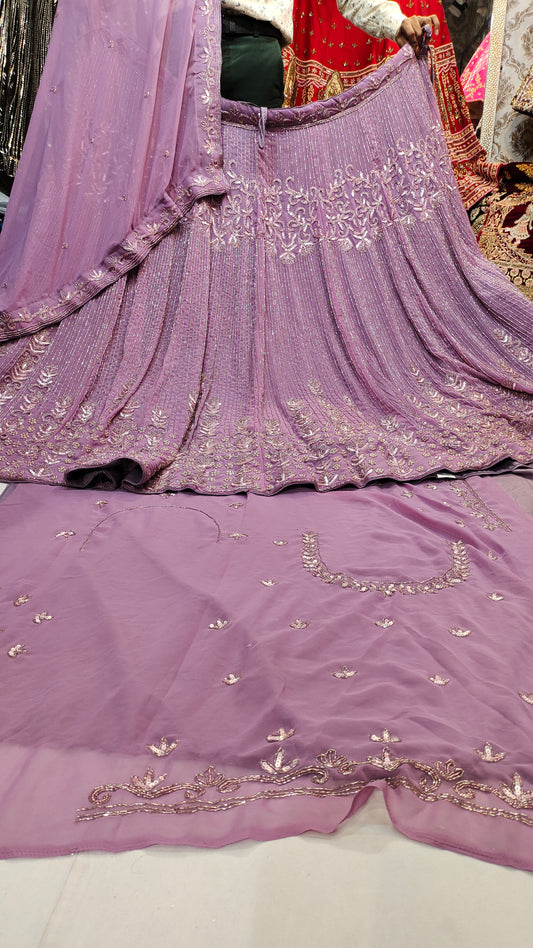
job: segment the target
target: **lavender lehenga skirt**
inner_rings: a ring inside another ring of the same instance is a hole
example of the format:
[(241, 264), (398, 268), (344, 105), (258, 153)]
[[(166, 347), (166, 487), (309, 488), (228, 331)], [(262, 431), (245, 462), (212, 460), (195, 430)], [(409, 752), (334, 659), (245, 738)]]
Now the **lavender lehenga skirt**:
[(4, 345), (0, 355), (0, 473), (4, 478), (81, 486), (122, 486), (152, 492), (190, 488), (202, 493), (273, 492), (303, 482), (322, 490), (379, 479), (412, 480), (443, 470), (457, 472), (528, 463), (533, 459), (533, 307), (477, 249), (455, 184), (427, 70), (408, 54), (401, 54), (368, 79), (334, 99), (300, 108), (270, 111), (228, 102), (223, 115), (223, 152), (231, 188), (225, 197), (198, 200), (179, 226), (164, 237), (143, 262), (60, 323)]

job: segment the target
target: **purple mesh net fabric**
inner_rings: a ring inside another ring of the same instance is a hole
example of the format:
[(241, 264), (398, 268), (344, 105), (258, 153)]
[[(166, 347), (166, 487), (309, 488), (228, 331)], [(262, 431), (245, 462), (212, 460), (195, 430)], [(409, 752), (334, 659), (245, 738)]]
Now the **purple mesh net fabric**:
[(347, 483), (362, 486), (375, 479), (413, 480), (442, 469), (458, 472), (531, 462), (533, 455), (532, 305), (478, 251), (454, 182), (426, 64), (404, 49), (378, 72), (335, 99), (297, 109), (267, 112), (244, 104), (226, 103), (222, 126), (224, 170), (231, 187), (225, 196), (197, 200), (179, 225), (160, 240), (142, 262), (58, 324), (5, 344), (0, 354), (1, 476), (7, 479), (140, 489), (149, 492), (188, 488), (204, 493), (271, 492), (303, 482), (324, 491)]

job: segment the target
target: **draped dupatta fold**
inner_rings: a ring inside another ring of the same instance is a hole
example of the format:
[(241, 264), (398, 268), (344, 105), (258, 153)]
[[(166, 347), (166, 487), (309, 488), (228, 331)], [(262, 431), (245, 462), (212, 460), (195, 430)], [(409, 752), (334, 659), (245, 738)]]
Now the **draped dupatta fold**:
[(73, 0), (59, 8), (38, 96), (0, 240), (0, 340), (33, 332), (70, 314), (141, 261), (199, 197), (226, 192), (226, 181), (222, 168), (220, 125), (219, 56), (220, 7), (214, 0), (90, 0)]

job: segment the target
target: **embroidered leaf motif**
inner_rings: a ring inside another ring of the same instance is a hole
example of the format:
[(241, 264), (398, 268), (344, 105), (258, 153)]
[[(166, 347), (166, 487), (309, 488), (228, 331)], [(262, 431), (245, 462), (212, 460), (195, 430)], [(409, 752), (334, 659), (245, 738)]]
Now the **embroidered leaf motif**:
[(512, 784), (508, 785), (503, 782), (500, 785), (500, 796), (513, 806), (531, 805), (533, 801), (533, 792), (524, 790), (521, 776), (517, 773), (513, 773)]
[(154, 408), (151, 413), (151, 425), (159, 429), (165, 428), (168, 418), (168, 414), (159, 408)]
[(437, 674), (436, 675), (428, 678), (428, 680), (435, 684), (439, 686), (443, 686), (448, 684), (450, 680), (449, 678), (445, 678)]
[(210, 623), (209, 628), (215, 630), (221, 630), (225, 628), (228, 624), (230, 620), (218, 618), (212, 623)]
[(288, 541), (284, 540), (272, 540), (273, 544), (279, 546), (283, 546), (288, 544)]
[(62, 531), (55, 535), (57, 539), (58, 538), (68, 538), (76, 535), (74, 531)]
[(393, 620), (389, 618), (383, 618), (385, 619), (375, 621), (375, 625), (379, 627), (386, 628), (388, 628), (394, 624), (394, 620)]
[(30, 600), (30, 596), (26, 594), (24, 594), (15, 599), (13, 603), (14, 606), (18, 607), (24, 604)]
[(237, 675), (233, 673), (231, 673), (223, 679), (222, 678), (222, 682), (227, 685), (233, 685), (239, 681), (240, 681), (243, 676), (240, 674)]
[(381, 758), (373, 757), (370, 756), (367, 758), (368, 762), (389, 771), (397, 769), (402, 762), (400, 758), (392, 758), (388, 747), (383, 747)]
[(235, 503), (230, 503), (228, 506), (231, 508), (236, 509), (240, 508), (244, 506), (244, 503), (242, 502), (233, 502)]
[(272, 587), (278, 584), (278, 582), (271, 579), (267, 579), (269, 580), (261, 580), (262, 585), (266, 586), (267, 587)]
[(433, 594), (439, 591), (466, 582), (470, 572), (468, 553), (463, 542), (459, 540), (450, 542), (451, 562), (450, 567), (442, 574), (423, 581), (413, 580), (399, 582), (367, 579), (361, 580), (347, 573), (332, 572), (321, 557), (318, 534), (306, 533), (302, 535), (303, 544), (302, 553), (302, 565), (323, 583), (334, 584), (363, 593), (375, 590), (388, 598), (398, 592), (403, 595)]
[(234, 532), (229, 534), (229, 538), (236, 539), (247, 538), (248, 535), (243, 533)]
[(347, 666), (343, 665), (341, 671), (336, 671), (332, 673), (332, 676), (338, 679), (347, 679), (352, 677), (357, 674), (357, 670), (349, 670)]
[(171, 742), (164, 736), (160, 740), (158, 745), (153, 744), (148, 746), (148, 749), (155, 755), (159, 757), (166, 757), (179, 745), (179, 739)]
[(449, 633), (457, 637), (466, 637), (470, 635), (472, 630), (459, 628), (449, 629)]
[(391, 735), (390, 731), (386, 728), (384, 728), (379, 736), (375, 734), (370, 734), (370, 740), (374, 742), (378, 742), (387, 744), (390, 743), (397, 743), (401, 742), (401, 738)]
[(299, 760), (295, 759), (287, 763), (284, 762), (285, 754), (284, 748), (279, 748), (275, 754), (272, 762), (261, 760), (260, 763), (263, 770), (270, 775), (283, 774), (289, 773), (292, 770), (298, 765)]
[(136, 776), (131, 776), (131, 785), (142, 792), (151, 792), (167, 778), (167, 773), (157, 777), (156, 778), (153, 769), (149, 768), (142, 777)]
[(281, 742), (288, 739), (294, 735), (295, 731), (293, 728), (287, 730), (282, 727), (275, 733), (267, 735), (267, 742)]
[(108, 504), (108, 501), (102, 500), (100, 500), (95, 502), (96, 503), (94, 504), (100, 508)]
[(22, 644), (18, 644), (8, 649), (7, 653), (10, 658), (16, 658), (23, 654), (29, 652), (26, 646)]
[(504, 599), (504, 597), (501, 593), (494, 592), (490, 594), (487, 594), (487, 598), (488, 598), (494, 601), (500, 601)]
[(297, 630), (301, 630), (305, 629), (309, 626), (309, 622), (299, 618), (290, 623), (290, 628)]
[(39, 613), (41, 614), (36, 614), (33, 618), (33, 622), (36, 624), (40, 624), (44, 621), (50, 621), (55, 617), (45, 612)]
[(486, 762), (496, 762), (501, 760), (505, 758), (506, 754), (505, 752), (493, 752), (492, 744), (486, 742), (481, 750), (476, 748), (475, 752), (480, 758)]
[(464, 775), (464, 770), (456, 765), (452, 758), (443, 763), (439, 761), (435, 764), (436, 771), (446, 780), (450, 782), (454, 782), (460, 779)]
[(521, 691), (520, 693), (519, 691), (519, 696), (527, 703), (533, 705), (533, 694), (529, 694)]

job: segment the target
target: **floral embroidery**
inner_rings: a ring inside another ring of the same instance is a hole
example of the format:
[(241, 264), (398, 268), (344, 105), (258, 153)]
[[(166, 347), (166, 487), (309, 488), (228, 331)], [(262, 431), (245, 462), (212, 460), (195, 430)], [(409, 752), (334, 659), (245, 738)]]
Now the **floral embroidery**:
[[(172, 188), (170, 209), (162, 201), (156, 211), (156, 220), (145, 220), (117, 247), (105, 258), (105, 270), (101, 268), (89, 274), (89, 280), (80, 277), (58, 293), (56, 299), (42, 305), (32, 312), (25, 310), (17, 313), (0, 315), (0, 327), (9, 330), (21, 328), (28, 333), (33, 325), (36, 329), (45, 322), (56, 323), (77, 309), (120, 276), (141, 263), (149, 252), (181, 219), (193, 196), (200, 197), (207, 191), (225, 189), (225, 178), (221, 168), (220, 143), (220, 105), (217, 93), (220, 79), (220, 45), (213, 41), (219, 28), (220, 6), (210, 0), (198, 4), (199, 23), (204, 22), (198, 30), (197, 57), (197, 68), (203, 91), (197, 106), (206, 106), (200, 122), (201, 136), (200, 147), (207, 161), (207, 174), (197, 174), (188, 190), (181, 186)], [(99, 161), (93, 157), (93, 179), (91, 184), (95, 193), (108, 191), (112, 177), (98, 175)], [(119, 137), (116, 129), (107, 127), (106, 141), (112, 140), (106, 147), (131, 151), (131, 142)], [(87, 140), (94, 150), (94, 136)], [(49, 91), (54, 94), (58, 91), (54, 84)], [(126, 200), (128, 195), (121, 195), (120, 200)], [(150, 91), (145, 91), (145, 97), (150, 97)]]
[(288, 544), (288, 541), (284, 540), (272, 540), (273, 544), (277, 546), (283, 546)]
[[(437, 456), (442, 467), (463, 469), (468, 462), (477, 467), (489, 466), (507, 451), (518, 460), (530, 461), (532, 448), (531, 426), (512, 424), (507, 417), (515, 411), (524, 418), (524, 406), (519, 394), (480, 382), (473, 389), (455, 375), (446, 376), (451, 397), (440, 392), (413, 366), (412, 373), (423, 394), (408, 394), (405, 417), (387, 416), (376, 419), (363, 411), (346, 395), (338, 405), (327, 399), (318, 380), (308, 379), (306, 396), (287, 398), (285, 424), (266, 419), (256, 429), (250, 418), (224, 418), (221, 400), (212, 397), (204, 402), (200, 391), (193, 399), (194, 429), (184, 449), (182, 438), (173, 435), (171, 418), (160, 408), (153, 408), (151, 424), (146, 426), (136, 403), (124, 403), (110, 425), (98, 417), (96, 406), (88, 401), (75, 410), (69, 399), (53, 397), (58, 367), (51, 364), (53, 349), (48, 350), (56, 328), (37, 334), (0, 385), (0, 404), (7, 406), (5, 419), (0, 424), (0, 447), (4, 477), (14, 480), (32, 478), (49, 483), (62, 483), (66, 472), (81, 466), (102, 467), (120, 456), (136, 457), (159, 447), (170, 461), (142, 487), (147, 494), (193, 487), (206, 494), (247, 490), (270, 493), (292, 483), (314, 483), (320, 491), (350, 483), (362, 486), (376, 476), (404, 480), (418, 477)], [(416, 421), (409, 421), (412, 405), (416, 410)], [(502, 526), (491, 513), (493, 526)], [(482, 522), (488, 511), (478, 510)]]
[(228, 624), (229, 620), (225, 619), (217, 618), (214, 622), (209, 624), (209, 628), (215, 630), (215, 629), (220, 630), (224, 629)]
[(286, 740), (294, 736), (295, 732), (294, 728), (287, 730), (282, 727), (275, 733), (269, 734), (266, 739), (269, 742), (281, 742)]
[(24, 604), (28, 602), (30, 600), (30, 596), (27, 594), (23, 594), (16, 599), (14, 600), (13, 605), (17, 607), (19, 607)]
[(505, 598), (504, 597), (503, 595), (497, 592), (492, 592), (494, 593), (487, 594), (487, 598), (494, 601), (501, 601)]
[(156, 756), (161, 757), (169, 756), (177, 747), (179, 743), (179, 740), (170, 741), (166, 737), (162, 737), (157, 745), (154, 744), (148, 745), (148, 749)]
[(387, 744), (392, 743), (397, 743), (401, 742), (401, 738), (394, 736), (389, 732), (388, 728), (384, 728), (379, 736), (375, 734), (370, 734), (370, 740), (374, 742), (378, 742)]
[(45, 612), (41, 612), (40, 614), (36, 614), (33, 618), (33, 623), (37, 624), (41, 624), (45, 621), (49, 621), (54, 618), (52, 615)]
[(20, 643), (10, 648), (7, 652), (7, 655), (11, 658), (17, 658), (23, 654), (28, 652), (28, 648), (24, 645)]
[(385, 596), (390, 596), (396, 593), (404, 595), (414, 595), (418, 593), (434, 593), (466, 581), (469, 575), (469, 562), (467, 552), (462, 541), (453, 541), (449, 543), (451, 554), (451, 567), (442, 575), (423, 581), (399, 581), (359, 580), (346, 573), (332, 573), (322, 559), (317, 534), (309, 533), (303, 535), (302, 562), (304, 568), (325, 583), (339, 585), (362, 593), (374, 590)]
[(223, 683), (230, 686), (235, 684), (243, 678), (242, 674), (238, 674), (230, 673), (222, 680)]
[(515, 359), (522, 363), (529, 368), (533, 367), (533, 352), (517, 340), (509, 333), (501, 328), (497, 327), (492, 330), (496, 338), (505, 346), (509, 349)]
[(459, 628), (454, 628), (448, 629), (449, 633), (457, 637), (466, 637), (470, 635), (472, 630)]
[[(299, 185), (292, 176), (263, 184), (254, 179), (246, 179), (237, 173), (235, 161), (228, 162), (226, 170), (231, 190), (220, 200), (209, 199), (195, 205), (190, 214), (206, 222), (210, 226), (212, 247), (216, 252), (236, 247), (243, 239), (254, 240), (258, 234), (264, 238), (266, 254), (279, 257), (281, 262), (292, 265), (299, 256), (311, 253), (321, 243), (335, 243), (341, 251), (366, 250), (392, 220), (408, 227), (419, 220), (428, 220), (445, 199), (446, 192), (451, 189), (452, 172), (437, 135), (415, 143), (398, 142), (397, 152), (401, 155), (401, 168), (398, 163), (398, 153), (389, 152), (381, 168), (362, 174), (351, 165), (335, 170), (332, 180), (322, 187)], [(435, 174), (437, 165), (444, 175), (446, 184)]]
[(428, 678), (428, 680), (438, 686), (444, 686), (448, 684), (450, 680), (449, 678), (445, 678), (438, 674)]
[(393, 620), (389, 618), (385, 618), (380, 620), (376, 620), (374, 624), (377, 626), (385, 629), (388, 628), (394, 624), (394, 620)]
[(74, 531), (61, 531), (55, 535), (57, 539), (58, 538), (69, 538), (76, 535)]
[(289, 762), (285, 763), (285, 752), (284, 748), (279, 748), (275, 754), (272, 762), (263, 760), (260, 761), (261, 768), (268, 774), (273, 776), (277, 774), (286, 774), (293, 770), (298, 765), (299, 761), (297, 758)]
[(520, 693), (519, 691), (519, 696), (527, 703), (533, 705), (533, 694), (529, 694), (521, 691)]
[(272, 587), (278, 584), (278, 582), (273, 580), (274, 579), (268, 579), (266, 580), (261, 580), (262, 585), (266, 587)]
[[(78, 810), (76, 821), (90, 821), (112, 816), (119, 817), (143, 813), (155, 813), (173, 815), (222, 812), (262, 799), (275, 800), (291, 796), (354, 797), (370, 783), (380, 778), (393, 789), (404, 788), (426, 804), (448, 802), (453, 806), (493, 819), (507, 819), (533, 827), (533, 791), (525, 789), (521, 775), (515, 772), (510, 783), (503, 781), (496, 786), (467, 776), (464, 769), (451, 759), (430, 764), (407, 757), (395, 757), (385, 744), (381, 757), (369, 756), (364, 760), (351, 759), (333, 749), (317, 754), (315, 759), (306, 764), (296, 759), (286, 762), (283, 748), (279, 748), (272, 761), (260, 761), (257, 773), (228, 777), (211, 765), (188, 781), (167, 782), (167, 774), (156, 776), (152, 768), (141, 777), (133, 777), (127, 782), (104, 785), (94, 788), (89, 795), (89, 806)], [(111, 802), (116, 793), (123, 798), (117, 802)], [(140, 802), (128, 802), (131, 795)]]
[(494, 752), (491, 743), (486, 742), (481, 750), (476, 748), (475, 752), (480, 758), (486, 762), (497, 762), (504, 759), (506, 756), (506, 752)]
[(232, 539), (240, 539), (247, 538), (248, 535), (243, 533), (234, 532), (229, 534), (228, 533), (228, 537)]
[(357, 674), (356, 670), (351, 670), (345, 665), (343, 665), (341, 671), (336, 671), (332, 673), (332, 676), (338, 679), (347, 679), (352, 677)]
[(511, 528), (487, 505), (467, 480), (460, 482), (454, 482), (450, 484), (450, 489), (459, 497), (461, 505), (469, 509), (472, 516), (482, 521), (483, 528), (490, 531), (500, 528), (507, 532), (511, 532)]
[(302, 619), (298, 618), (290, 623), (290, 628), (297, 630), (303, 630), (309, 627), (309, 622)]

